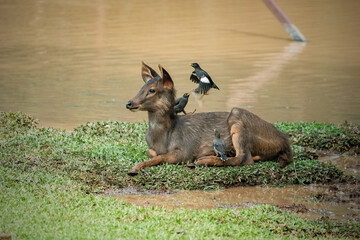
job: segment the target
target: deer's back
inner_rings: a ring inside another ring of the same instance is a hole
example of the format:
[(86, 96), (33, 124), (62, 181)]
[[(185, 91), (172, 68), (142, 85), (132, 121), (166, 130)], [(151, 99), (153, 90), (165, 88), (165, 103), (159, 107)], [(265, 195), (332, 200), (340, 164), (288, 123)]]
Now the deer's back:
[(160, 153), (155, 149), (158, 153), (163, 154), (170, 151), (177, 150), (179, 162), (193, 161), (198, 158), (205, 156), (214, 155), (212, 143), (214, 138), (214, 129), (218, 130), (226, 144), (227, 152), (231, 154), (234, 150), (230, 133), (230, 129), (233, 124), (240, 124), (244, 129), (246, 134), (243, 138), (253, 155), (270, 155), (281, 150), (280, 148), (286, 148), (289, 146), (287, 138), (271, 124), (263, 120), (256, 115), (244, 109), (239, 108), (235, 108), (230, 112), (210, 112), (185, 115), (178, 116), (174, 119), (173, 126), (169, 132), (165, 133), (167, 139), (160, 145), (165, 148)]
[(231, 148), (232, 144), (229, 135), (227, 120), (230, 112), (209, 112), (203, 113), (188, 115), (177, 116), (174, 126), (169, 138), (169, 143), (168, 150), (179, 149), (181, 154), (179, 157), (183, 162), (188, 161), (192, 161), (199, 157), (213, 155), (213, 148), (212, 144), (214, 137), (214, 130), (215, 128), (219, 130), (229, 149)]

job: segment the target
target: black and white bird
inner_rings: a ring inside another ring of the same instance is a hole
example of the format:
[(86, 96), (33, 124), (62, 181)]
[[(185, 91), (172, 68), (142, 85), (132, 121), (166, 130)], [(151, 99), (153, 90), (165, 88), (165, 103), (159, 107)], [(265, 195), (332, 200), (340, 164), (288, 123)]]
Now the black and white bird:
[(226, 151), (226, 146), (224, 140), (223, 141), (220, 137), (220, 132), (218, 130), (214, 129), (215, 135), (215, 137), (213, 141), (213, 146), (216, 156), (220, 156), (220, 157), (222, 161), (226, 161), (227, 160)]
[(187, 106), (189, 95), (190, 97), (190, 93), (186, 93), (181, 97), (176, 99), (174, 109), (176, 114), (181, 113), (179, 112), (184, 112), (182, 113), (186, 114), (185, 109), (184, 111), (186, 104)]
[(198, 83), (198, 87), (193, 91), (196, 93), (204, 94), (204, 95), (212, 88), (214, 88), (220, 90), (217, 86), (212, 80), (208, 73), (202, 69), (200, 67), (198, 63), (193, 63), (189, 65), (191, 66), (195, 69), (192, 73), (190, 77), (190, 81), (191, 79), (194, 83)]

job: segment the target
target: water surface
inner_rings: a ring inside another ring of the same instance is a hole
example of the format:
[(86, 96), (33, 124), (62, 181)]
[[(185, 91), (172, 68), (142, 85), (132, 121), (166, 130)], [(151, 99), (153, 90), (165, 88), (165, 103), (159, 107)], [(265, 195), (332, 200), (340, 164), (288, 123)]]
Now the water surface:
[[(224, 208), (237, 209), (245, 208), (260, 204), (266, 204), (276, 206), (286, 211), (290, 211), (307, 218), (314, 219), (318, 219), (323, 218), (331, 220), (344, 221), (360, 221), (360, 185), (349, 183), (334, 183), (330, 184), (292, 185), (280, 188), (253, 186), (240, 186), (216, 191), (186, 190), (174, 192), (154, 192), (123, 189), (119, 190), (107, 190), (105, 196), (117, 198), (135, 204), (139, 206), (148, 207), (154, 206), (169, 209), (183, 208), (198, 209)], [(360, 175), (360, 157), (356, 156), (343, 156), (331, 154), (320, 157), (319, 161), (330, 163), (345, 171), (346, 174), (351, 175), (359, 179)]]
[(141, 60), (156, 68), (159, 63), (172, 75), (179, 96), (195, 87), (189, 79), (192, 69), (188, 63), (197, 62), (208, 71), (222, 91), (213, 90), (205, 98), (201, 108), (191, 97), (187, 111), (228, 111), (235, 106), (247, 108), (270, 122), (281, 121), (301, 121), (340, 122), (347, 120), (360, 123), (360, 31), (360, 1), (323, 0), (277, 0), (278, 3), (309, 41), (305, 44), (293, 42), (281, 26), (261, 1), (242, 0), (236, 1), (192, 1), (188, 0), (170, 1), (114, 1), (30, 0), (24, 1), (2, 0), (0, 6), (0, 111), (22, 111), (40, 119), (40, 125), (70, 129), (88, 121), (112, 120), (137, 122), (147, 120), (146, 113), (131, 113), (125, 109), (125, 102), (135, 95), (143, 83), (140, 77)]
[[(185, 191), (179, 191), (175, 193), (156, 194), (152, 193), (142, 192), (123, 193), (108, 191), (105, 196), (113, 197), (144, 207), (163, 207), (167, 209), (186, 208), (199, 210), (217, 208), (238, 209), (251, 207), (260, 204), (266, 204), (276, 206), (286, 211), (290, 211), (307, 218), (314, 219), (327, 218), (333, 220), (346, 221), (344, 220), (360, 221), (360, 203), (358, 198), (350, 198), (345, 194), (360, 194), (360, 188), (355, 185), (319, 185), (314, 184), (305, 186), (298, 185), (288, 186), (283, 188), (246, 186), (242, 187), (235, 187), (217, 191), (203, 191), (199, 190)], [(331, 198), (324, 202), (323, 198)]]

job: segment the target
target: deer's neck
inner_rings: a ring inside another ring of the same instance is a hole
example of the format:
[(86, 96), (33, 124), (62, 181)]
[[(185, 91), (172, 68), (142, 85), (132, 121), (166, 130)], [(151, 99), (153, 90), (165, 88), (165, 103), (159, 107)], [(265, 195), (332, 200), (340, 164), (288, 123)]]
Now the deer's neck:
[(173, 124), (176, 117), (176, 115), (172, 112), (150, 112), (148, 113), (149, 127), (149, 131), (162, 132), (164, 133), (169, 131), (173, 128)]
[(146, 136), (146, 140), (149, 148), (155, 150), (159, 154), (163, 154), (168, 151), (169, 139), (171, 137), (175, 124), (176, 114), (167, 114), (165, 115), (157, 113), (148, 113), (149, 121), (149, 127)]

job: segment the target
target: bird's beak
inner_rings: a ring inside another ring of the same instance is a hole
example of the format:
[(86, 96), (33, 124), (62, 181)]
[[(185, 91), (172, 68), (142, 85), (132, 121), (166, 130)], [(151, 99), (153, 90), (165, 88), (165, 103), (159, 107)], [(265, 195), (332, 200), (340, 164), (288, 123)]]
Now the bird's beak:
[(190, 96), (191, 94), (191, 92), (186, 93)]

